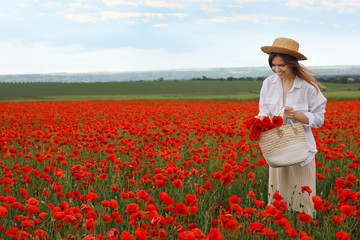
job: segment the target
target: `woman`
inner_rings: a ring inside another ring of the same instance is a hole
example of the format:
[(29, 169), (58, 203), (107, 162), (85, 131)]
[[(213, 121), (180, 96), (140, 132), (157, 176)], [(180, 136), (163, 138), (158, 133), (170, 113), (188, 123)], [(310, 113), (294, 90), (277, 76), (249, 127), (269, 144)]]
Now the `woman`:
[(301, 211), (313, 216), (314, 211), (312, 198), (316, 193), (316, 168), (315, 164), (316, 144), (313, 135), (311, 131), (311, 127), (319, 128), (323, 125), (326, 103), (326, 99), (319, 90), (318, 86), (324, 87), (308, 74), (308, 70), (304, 66), (300, 65), (298, 61), (307, 59), (304, 55), (298, 52), (299, 46), (298, 42), (288, 38), (276, 38), (271, 46), (265, 46), (261, 48), (263, 52), (269, 54), (269, 65), (275, 74), (270, 76), (264, 80), (260, 95), (258, 117), (269, 116), (271, 118), (278, 113), (281, 107), (285, 107), (285, 119), (291, 119), (295, 122), (301, 122), (304, 127), (308, 148), (308, 159), (299, 165), (292, 166), (288, 167), (274, 168), (269, 167), (269, 173), (268, 206), (274, 201), (273, 197), (274, 193), (278, 192), (287, 204), (289, 209), (296, 211), (294, 222), (296, 228), (300, 227), (299, 216)]

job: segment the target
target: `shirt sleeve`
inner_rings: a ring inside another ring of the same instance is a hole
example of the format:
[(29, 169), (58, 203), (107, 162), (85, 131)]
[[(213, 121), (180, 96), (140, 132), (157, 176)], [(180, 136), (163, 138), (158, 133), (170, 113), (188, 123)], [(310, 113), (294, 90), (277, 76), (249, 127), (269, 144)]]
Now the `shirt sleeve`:
[(325, 109), (327, 100), (326, 99), (320, 91), (321, 90), (316, 91), (316, 89), (315, 88), (311, 86), (311, 89), (309, 95), (308, 94), (309, 100), (308, 98), (309, 106), (309, 112), (307, 112), (303, 113), (308, 117), (309, 121), (309, 123), (303, 125), (309, 127), (318, 128), (322, 126), (324, 122)]
[(259, 106), (259, 111), (258, 116), (270, 116), (271, 113), (269, 108), (267, 104), (265, 102), (265, 95), (267, 91), (266, 80), (264, 80), (260, 93)]

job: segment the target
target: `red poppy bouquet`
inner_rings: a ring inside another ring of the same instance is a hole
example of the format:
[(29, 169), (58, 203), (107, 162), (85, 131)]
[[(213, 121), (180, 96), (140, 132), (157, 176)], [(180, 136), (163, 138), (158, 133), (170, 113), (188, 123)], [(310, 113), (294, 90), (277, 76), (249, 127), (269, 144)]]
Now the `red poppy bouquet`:
[(246, 128), (250, 130), (250, 134), (249, 136), (250, 140), (254, 141), (258, 139), (259, 135), (264, 131), (271, 130), (271, 129), (281, 127), (283, 123), (283, 118), (280, 116), (274, 116), (271, 121), (268, 116), (265, 116), (261, 121), (259, 118), (253, 117), (244, 121), (244, 124)]

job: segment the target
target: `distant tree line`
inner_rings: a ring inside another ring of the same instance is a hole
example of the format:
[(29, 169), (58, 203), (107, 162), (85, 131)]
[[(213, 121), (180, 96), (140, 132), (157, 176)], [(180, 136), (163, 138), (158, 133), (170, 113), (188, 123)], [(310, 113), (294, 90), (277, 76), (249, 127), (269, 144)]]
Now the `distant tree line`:
[[(325, 82), (340, 83), (360, 83), (360, 75), (354, 75), (334, 76), (325, 76), (321, 75), (323, 76), (314, 76), (317, 81), (327, 83)], [(262, 81), (267, 77), (255, 77), (257, 78), (251, 77), (232, 77), (232, 76), (225, 78), (213, 78), (205, 76), (189, 79), (192, 81)], [(164, 79), (162, 78), (157, 80), (159, 81), (163, 81)]]

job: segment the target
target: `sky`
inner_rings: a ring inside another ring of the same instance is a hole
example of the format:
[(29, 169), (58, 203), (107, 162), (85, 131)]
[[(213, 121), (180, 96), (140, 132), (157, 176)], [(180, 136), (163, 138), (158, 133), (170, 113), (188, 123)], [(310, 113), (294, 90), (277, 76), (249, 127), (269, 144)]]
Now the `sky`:
[(301, 62), (306, 66), (360, 65), (360, 0), (61, 0), (2, 0), (0, 8), (0, 74), (12, 74), (98, 72), (111, 72), (215, 68), (267, 66), (267, 55), (260, 50), (260, 46), (271, 45), (276, 37), (286, 37), (294, 39), (300, 43), (299, 52), (305, 55), (309, 60)]

